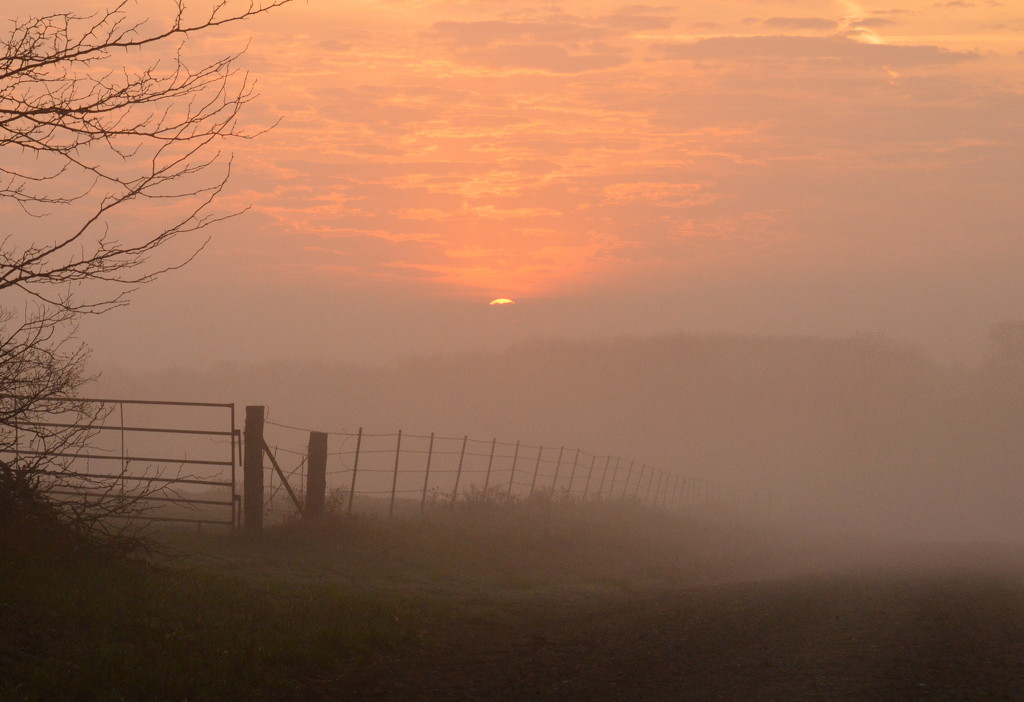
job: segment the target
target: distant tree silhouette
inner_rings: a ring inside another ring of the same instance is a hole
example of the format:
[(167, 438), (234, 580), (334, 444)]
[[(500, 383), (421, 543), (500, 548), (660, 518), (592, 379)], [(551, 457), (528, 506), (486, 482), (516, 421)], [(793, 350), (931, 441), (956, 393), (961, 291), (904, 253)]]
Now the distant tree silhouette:
[[(239, 112), (255, 97), (253, 80), (237, 66), (240, 53), (195, 59), (191, 56), (196, 37), (269, 11), (292, 0), (215, 0), (199, 11), (178, 0), (171, 15), (161, 22), (131, 17), (129, 1), (91, 15), (65, 12), (11, 20), (0, 42), (0, 489), (45, 499), (40, 488), (60, 477), (61, 459), (52, 457), (88, 440), (88, 426), (103, 410), (74, 398), (87, 379), (87, 348), (75, 338), (75, 323), (85, 314), (98, 314), (127, 303), (132, 292), (164, 272), (183, 266), (201, 250), (206, 240), (190, 240), (158, 257), (157, 251), (237, 213), (212, 210), (230, 175), (231, 157), (219, 150), (226, 139), (254, 137), (238, 125)], [(90, 525), (117, 505), (108, 503), (84, 514), (72, 514), (71, 520)], [(60, 423), (86, 425), (82, 428), (39, 426), (42, 419), (56, 414), (64, 417)], [(17, 447), (31, 446), (41, 454), (27, 457)]]

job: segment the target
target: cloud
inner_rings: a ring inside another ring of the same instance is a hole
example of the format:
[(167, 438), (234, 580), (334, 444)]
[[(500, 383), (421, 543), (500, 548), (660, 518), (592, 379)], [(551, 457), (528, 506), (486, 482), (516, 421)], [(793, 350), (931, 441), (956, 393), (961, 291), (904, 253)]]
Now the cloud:
[(630, 6), (619, 11), (605, 20), (606, 24), (612, 28), (630, 30), (630, 31), (664, 29), (674, 25), (675, 18), (658, 13), (665, 8), (657, 8), (646, 6)]
[(767, 27), (789, 30), (797, 29), (829, 31), (833, 31), (838, 28), (838, 23), (833, 20), (824, 18), (808, 17), (773, 17), (763, 21), (762, 24)]
[(353, 43), (341, 42), (335, 39), (329, 39), (317, 43), (318, 48), (333, 52), (347, 52), (351, 50), (353, 46)]
[(602, 27), (585, 26), (577, 22), (559, 20), (524, 22), (498, 21), (475, 21), (469, 22), (447, 21), (438, 22), (433, 25), (431, 34), (453, 48), (468, 48), (490, 46), (504, 42), (528, 43), (593, 41), (607, 38), (609, 34), (608, 30)]
[(462, 53), (462, 58), (476, 64), (492, 68), (508, 68), (531, 69), (556, 73), (571, 74), (617, 67), (630, 61), (627, 56), (607, 50), (597, 53), (572, 54), (563, 47), (550, 45), (521, 45), (496, 47), (483, 51)]
[[(617, 67), (628, 63), (630, 59), (625, 50), (608, 45), (603, 40), (622, 32), (605, 26), (589, 25), (577, 20), (560, 16), (542, 21), (519, 22), (501, 21), (456, 22), (448, 21), (435, 23), (428, 35), (448, 47), (462, 63), (496, 69), (521, 69), (559, 74), (574, 74)], [(643, 18), (652, 19), (645, 15), (619, 14), (620, 25), (629, 25), (629, 21)], [(665, 26), (663, 19), (658, 19), (654, 26)]]
[(914, 45), (869, 44), (842, 37), (765, 36), (731, 36), (708, 38), (689, 43), (655, 44), (651, 49), (665, 59), (702, 61), (713, 60), (740, 60), (825, 61), (832, 65), (838, 63), (862, 67), (910, 67), (924, 65), (950, 64), (977, 58), (973, 52), (957, 52), (934, 46)]
[(874, 29), (899, 24), (896, 21), (880, 17), (876, 17), (872, 18), (862, 18), (853, 20), (848, 24), (852, 28), (859, 28)]

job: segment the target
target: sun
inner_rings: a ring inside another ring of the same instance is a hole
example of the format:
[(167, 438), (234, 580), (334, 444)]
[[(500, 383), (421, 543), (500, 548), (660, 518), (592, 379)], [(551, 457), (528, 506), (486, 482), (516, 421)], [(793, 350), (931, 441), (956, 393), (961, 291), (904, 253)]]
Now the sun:
[(507, 298), (498, 298), (493, 300), (488, 304), (491, 306), (497, 306), (512, 305), (516, 304), (514, 300)]

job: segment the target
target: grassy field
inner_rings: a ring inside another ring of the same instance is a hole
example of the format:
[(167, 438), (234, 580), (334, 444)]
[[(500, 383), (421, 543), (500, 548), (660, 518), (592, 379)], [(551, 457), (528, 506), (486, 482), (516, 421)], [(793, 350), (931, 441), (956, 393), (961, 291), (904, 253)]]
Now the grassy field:
[(631, 505), (559, 505), (536, 503), (501, 508), (437, 509), (416, 520), (329, 519), (315, 527), (298, 523), (276, 526), (256, 541), (233, 534), (179, 530), (156, 533), (157, 548), (148, 559), (117, 560), (91, 555), (49, 554), (36, 549), (0, 557), (0, 698), (7, 700), (96, 699), (111, 700), (302, 699), (304, 690), (321, 689), (328, 681), (350, 677), (356, 668), (377, 669), (385, 659), (401, 657), (443, 639), (452, 618), (469, 617), (496, 621), (516, 617), (516, 603), (554, 596), (649, 591), (752, 573), (778, 560), (779, 554), (749, 530), (667, 515)]

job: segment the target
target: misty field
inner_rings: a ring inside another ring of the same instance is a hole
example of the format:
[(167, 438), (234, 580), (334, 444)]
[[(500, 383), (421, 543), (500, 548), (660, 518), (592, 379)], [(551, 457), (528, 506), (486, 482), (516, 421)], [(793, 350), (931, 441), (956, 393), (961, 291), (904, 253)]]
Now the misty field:
[(760, 558), (761, 546), (742, 530), (727, 531), (684, 521), (633, 505), (555, 505), (539, 502), (498, 509), (492, 506), (455, 511), (441, 510), (422, 520), (337, 519), (314, 526), (292, 523), (273, 528), (257, 543), (226, 532), (175, 530), (157, 533), (155, 550), (148, 558), (125, 561), (84, 554), (52, 553), (9, 532), (0, 560), (0, 626), (6, 634), (0, 640), (0, 696), (4, 699), (190, 699), (302, 699), (310, 690), (440, 646), (455, 645), (461, 623), (475, 620), (505, 627), (536, 602), (641, 592), (722, 575), (730, 577)]
[(81, 700), (358, 699), (400, 700), (837, 699), (1018, 699), (1024, 688), (1024, 598), (1020, 597), (1024, 552), (1008, 547), (883, 547), (877, 543), (812, 543), (757, 529), (661, 513), (631, 504), (554, 505), (534, 502), (501, 509), (436, 510), (421, 520), (336, 519), (311, 527), (297, 522), (274, 527), (258, 541), (210, 531), (163, 531), (149, 559), (126, 561), (6, 548), (0, 581), (0, 698), (16, 700), (71, 699)]

